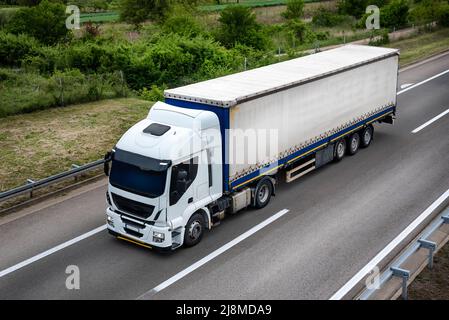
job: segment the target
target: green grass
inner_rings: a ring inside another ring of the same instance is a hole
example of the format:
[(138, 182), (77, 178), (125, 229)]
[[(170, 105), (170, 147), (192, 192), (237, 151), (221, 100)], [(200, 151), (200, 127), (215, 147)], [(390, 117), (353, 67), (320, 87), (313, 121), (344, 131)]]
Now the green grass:
[[(255, 8), (256, 7), (263, 7), (274, 6), (285, 5), (287, 2), (287, 0), (242, 0), (244, 1), (240, 1), (239, 5), (242, 5)], [(218, 5), (207, 5), (199, 6), (200, 10), (207, 11), (218, 11), (222, 10), (228, 6), (237, 4), (235, 0), (234, 2), (230, 3), (225, 3)], [(305, 0), (304, 2), (308, 3), (315, 2), (319, 2), (319, 0)]]
[(111, 11), (111, 12), (88, 13), (84, 13), (80, 15), (80, 23), (93, 22), (98, 22), (96, 23), (103, 22), (114, 22), (119, 20), (119, 14), (120, 13)]
[(449, 28), (445, 28), (429, 33), (423, 33), (410, 38), (392, 42), (387, 46), (400, 49), (401, 53), (400, 60), (400, 65), (404, 66), (427, 57), (444, 51), (449, 50)]
[(62, 108), (50, 109), (27, 114), (12, 116), (0, 121), (0, 164), (0, 192), (26, 183), (26, 179), (40, 179), (70, 169), (72, 164), (82, 164), (100, 159), (104, 153), (112, 148), (119, 138), (128, 128), (141, 119), (145, 118), (152, 103), (147, 101), (129, 98), (105, 100), (90, 103), (74, 105)]

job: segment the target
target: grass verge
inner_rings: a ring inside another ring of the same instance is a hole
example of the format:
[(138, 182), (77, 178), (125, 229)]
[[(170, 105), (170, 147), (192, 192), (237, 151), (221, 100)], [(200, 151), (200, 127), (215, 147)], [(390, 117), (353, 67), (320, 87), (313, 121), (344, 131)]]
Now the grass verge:
[(449, 28), (445, 28), (429, 33), (425, 33), (419, 34), (410, 38), (394, 41), (387, 45), (389, 47), (399, 48), (401, 52), (400, 65), (404, 66), (433, 55), (440, 53), (449, 49)]
[(0, 122), (0, 164), (0, 190), (6, 190), (26, 183), (27, 178), (37, 180), (70, 169), (72, 164), (84, 164), (101, 158), (108, 149), (112, 148), (122, 134), (132, 125), (147, 115), (151, 102), (130, 98), (121, 99), (106, 100), (46, 110), (3, 118)]

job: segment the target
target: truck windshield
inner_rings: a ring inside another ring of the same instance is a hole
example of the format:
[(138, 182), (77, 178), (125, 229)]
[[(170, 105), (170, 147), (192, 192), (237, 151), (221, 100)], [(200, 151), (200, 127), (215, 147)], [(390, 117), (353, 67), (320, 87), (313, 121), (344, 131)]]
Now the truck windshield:
[(140, 163), (142, 161), (148, 164), (156, 161), (153, 159), (134, 154), (121, 150), (116, 150), (116, 151), (112, 158), (112, 163), (109, 180), (111, 185), (120, 189), (143, 196), (153, 198), (160, 196), (164, 193), (168, 168), (154, 168), (157, 170), (152, 170), (149, 168), (139, 164), (136, 160), (137, 156)]

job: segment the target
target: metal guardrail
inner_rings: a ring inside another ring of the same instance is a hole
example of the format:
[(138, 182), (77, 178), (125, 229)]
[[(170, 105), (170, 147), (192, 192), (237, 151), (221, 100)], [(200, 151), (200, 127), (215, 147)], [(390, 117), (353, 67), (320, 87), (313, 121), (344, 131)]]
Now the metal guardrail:
[[(393, 260), (393, 262), (388, 265), (385, 271), (380, 274), (379, 285), (381, 286), (385, 285), (388, 281), (395, 277), (401, 278), (402, 282), (401, 296), (406, 301), (408, 297), (407, 290), (407, 283), (411, 276), (411, 271), (403, 268), (402, 265), (415, 253), (420, 249), (423, 248), (428, 250), (428, 260), (427, 265), (431, 270), (433, 266), (433, 257), (438, 245), (436, 242), (428, 240), (443, 224), (449, 224), (449, 207), (440, 213), (428, 226), (420, 235), (417, 239), (410, 244), (405, 251)], [(378, 289), (372, 288), (365, 288), (357, 298), (359, 300), (369, 300), (376, 291)]]
[(409, 258), (423, 248), (428, 250), (428, 264), (430, 268), (433, 263), (433, 257), (435, 250), (442, 246), (440, 242), (436, 247), (435, 243), (429, 240), (442, 225), (449, 223), (449, 188), (414, 220), (399, 234), (389, 243), (358, 272), (336, 292), (331, 296), (330, 300), (340, 300), (345, 299), (366, 300), (383, 294), (388, 285), (389, 281), (398, 277), (402, 278), (402, 290), (396, 291), (395, 295), (400, 292), (403, 294), (403, 298), (407, 298), (406, 286), (409, 284), (411, 277), (416, 275), (417, 270), (406, 270), (405, 262), (410, 262)]
[(76, 177), (91, 170), (96, 169), (104, 164), (105, 159), (101, 159), (81, 166), (76, 165), (72, 165), (72, 169), (37, 181), (34, 181), (28, 178), (28, 184), (8, 190), (0, 193), (0, 202), (4, 201), (11, 198), (24, 194), (29, 193), (32, 199), (34, 190), (59, 182), (72, 177)]

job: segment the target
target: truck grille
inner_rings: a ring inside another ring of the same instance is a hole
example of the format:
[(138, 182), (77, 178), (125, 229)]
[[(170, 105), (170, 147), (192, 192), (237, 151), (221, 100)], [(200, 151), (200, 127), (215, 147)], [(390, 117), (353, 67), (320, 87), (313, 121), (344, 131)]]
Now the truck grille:
[(153, 212), (154, 206), (128, 199), (113, 193), (111, 193), (113, 201), (119, 210), (126, 212), (145, 219), (149, 218)]

